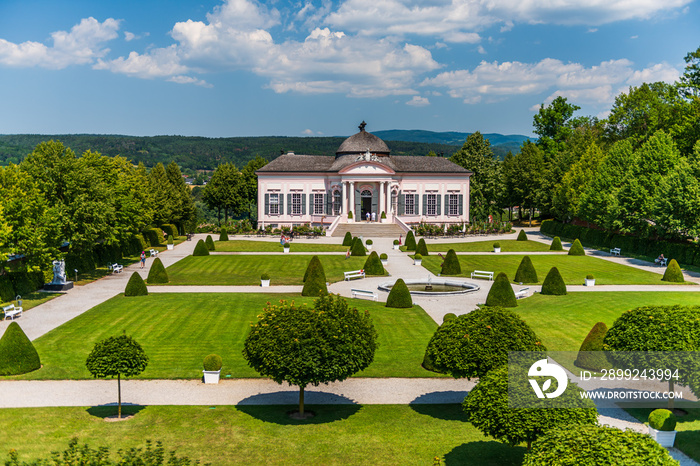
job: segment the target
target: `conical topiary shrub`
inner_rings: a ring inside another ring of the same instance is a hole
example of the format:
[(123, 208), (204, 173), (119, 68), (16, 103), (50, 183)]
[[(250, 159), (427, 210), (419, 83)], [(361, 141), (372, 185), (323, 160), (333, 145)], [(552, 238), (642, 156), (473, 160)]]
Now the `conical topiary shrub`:
[(366, 256), (366, 251), (362, 241), (359, 237), (355, 238), (354, 237), (353, 243), (351, 249), (351, 255), (354, 256)]
[(526, 232), (524, 230), (520, 230), (519, 235), (518, 233), (517, 241), (526, 241), (528, 240)]
[(585, 251), (579, 239), (575, 239), (571, 247), (568, 252), (568, 255), (579, 256), (583, 256), (585, 255)]
[(427, 245), (424, 239), (425, 238), (421, 238), (418, 243), (415, 250), (416, 254), (420, 254), (425, 257), (426, 256), (428, 256), (428, 250)]
[(308, 274), (305, 278), (304, 285), (302, 292), (302, 296), (324, 296), (328, 293), (325, 274), (322, 266), (319, 261), (317, 266), (312, 267), (313, 257), (307, 268)]
[(663, 276), (662, 281), (682, 283), (685, 281), (682, 271), (678, 263), (674, 258), (669, 263), (667, 267)]
[(441, 275), (460, 275), (462, 272), (460, 263), (458, 258), (454, 250), (450, 249), (444, 259), (442, 266)]
[(405, 241), (405, 246), (407, 251), (415, 251), (416, 247), (416, 244), (415, 237), (412, 230), (411, 230), (407, 233)]
[(226, 228), (221, 228), (220, 233), (219, 241), (229, 241), (227, 230)]
[(517, 299), (508, 279), (506, 274), (504, 272), (500, 272), (496, 277), (486, 299), (486, 306), (513, 307), (517, 307)]
[(548, 273), (543, 283), (541, 290), (541, 295), (567, 295), (566, 286), (562, 277), (560, 273), (556, 267), (552, 267)]
[(563, 247), (560, 239), (557, 235), (557, 237), (554, 237), (549, 250), (552, 251), (563, 251)]
[(399, 278), (393, 286), (388, 296), (385, 307), (398, 308), (410, 308), (413, 306), (411, 294), (403, 279)]
[(147, 280), (148, 284), (158, 284), (169, 283), (169, 278), (167, 272), (160, 258), (156, 257), (153, 262), (148, 275)]
[(134, 272), (130, 278), (126, 286), (124, 295), (127, 297), (138, 296), (144, 296), (148, 295), (148, 290), (146, 284), (138, 272)]
[(520, 283), (537, 283), (538, 279), (536, 271), (529, 256), (527, 255), (523, 257), (514, 277), (514, 281)]
[(208, 256), (209, 254), (209, 250), (206, 246), (204, 241), (200, 239), (197, 243), (194, 250), (192, 255), (195, 256)]
[(215, 247), (213, 239), (212, 239), (211, 235), (207, 235), (205, 242), (205, 244), (208, 250), (210, 251), (214, 251), (215, 249)]
[(348, 247), (352, 245), (353, 238), (351, 233), (349, 231), (345, 234), (342, 245), (344, 246), (348, 246)]
[(318, 273), (321, 275), (323, 283), (327, 282), (327, 281), (324, 269), (320, 260), (318, 256), (314, 255), (310, 261), (308, 265), (303, 278), (304, 283), (312, 273)]
[(373, 251), (369, 256), (366, 261), (363, 268), (366, 275), (385, 275), (385, 270), (378, 255), (376, 251)]
[(574, 363), (577, 367), (590, 370), (599, 371), (610, 366), (603, 350), (603, 341), (608, 329), (604, 322), (597, 322), (584, 340), (580, 348), (577, 359)]
[(24, 374), (39, 369), (41, 365), (40, 359), (38, 354), (32, 343), (20, 327), (17, 322), (11, 322), (0, 340), (0, 376)]

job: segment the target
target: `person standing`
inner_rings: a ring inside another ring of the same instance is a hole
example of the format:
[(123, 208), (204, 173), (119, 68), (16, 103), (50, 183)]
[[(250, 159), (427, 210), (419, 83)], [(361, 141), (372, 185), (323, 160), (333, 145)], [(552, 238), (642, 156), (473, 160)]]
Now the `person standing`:
[(146, 255), (145, 251), (142, 251), (141, 254), (140, 258), (141, 264), (140, 268), (144, 268), (145, 267)]

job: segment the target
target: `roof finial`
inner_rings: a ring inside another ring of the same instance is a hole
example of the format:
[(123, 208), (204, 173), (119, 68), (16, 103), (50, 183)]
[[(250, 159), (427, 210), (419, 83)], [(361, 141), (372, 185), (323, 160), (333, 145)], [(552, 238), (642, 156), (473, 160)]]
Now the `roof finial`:
[(357, 127), (359, 128), (361, 132), (365, 132), (366, 122), (363, 120), (361, 124)]

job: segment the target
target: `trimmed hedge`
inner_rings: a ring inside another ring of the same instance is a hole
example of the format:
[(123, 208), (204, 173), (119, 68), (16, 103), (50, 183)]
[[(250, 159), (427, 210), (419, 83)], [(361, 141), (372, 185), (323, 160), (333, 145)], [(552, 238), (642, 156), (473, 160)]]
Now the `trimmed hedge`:
[(677, 419), (674, 413), (667, 409), (656, 409), (649, 414), (648, 418), (649, 426), (656, 430), (669, 432), (674, 431), (677, 424)]
[(418, 243), (415, 250), (416, 254), (420, 254), (425, 257), (429, 255), (427, 245), (424, 239), (425, 238), (421, 238)]
[(9, 302), (15, 298), (14, 288), (10, 278), (8, 274), (0, 275), (0, 300), (3, 302)]
[(351, 249), (351, 256), (367, 256), (366, 251), (362, 241), (359, 237), (355, 237), (357, 238), (354, 238), (353, 243)]
[(365, 263), (363, 268), (366, 275), (385, 275), (386, 272), (376, 251), (372, 251)]
[(674, 258), (669, 263), (667, 267), (663, 276), (662, 281), (681, 283), (685, 282), (683, 274), (681, 269), (678, 263)]
[(220, 233), (219, 241), (229, 241), (229, 239), (226, 228), (221, 228)]
[(403, 279), (399, 278), (393, 286), (388, 296), (385, 307), (398, 308), (412, 308), (413, 306), (412, 298), (409, 290)]
[(561, 239), (557, 236), (555, 236), (551, 244), (550, 249), (552, 251), (563, 251), (563, 247), (561, 241)]
[(585, 251), (579, 239), (575, 239), (571, 247), (568, 252), (568, 255), (577, 256), (583, 256), (585, 255)]
[(102, 243), (95, 245), (93, 252), (94, 261), (98, 264), (111, 264), (120, 262), (123, 259), (121, 247), (118, 243), (108, 244)]
[(452, 313), (446, 313), (443, 317), (443, 323), (450, 322), (448, 321), (454, 320), (457, 318), (456, 314)]
[(450, 249), (447, 253), (443, 262), (441, 271), (441, 275), (460, 275), (462, 272), (460, 263), (458, 258), (454, 250)]
[(342, 245), (344, 246), (348, 246), (348, 247), (352, 245), (353, 239), (352, 235), (349, 231), (345, 234)]
[(412, 230), (409, 230), (409, 231), (406, 236), (405, 242), (405, 246), (407, 251), (415, 251), (416, 247), (416, 242), (414, 234)]
[[(86, 272), (95, 270), (96, 266), (92, 251), (78, 251), (71, 248), (65, 258), (65, 267), (66, 271), (70, 271), (77, 269), (81, 272)], [(100, 264), (105, 266), (106, 264)]]
[(160, 258), (156, 257), (153, 262), (150, 269), (147, 279), (147, 284), (163, 284), (169, 282), (169, 278), (166, 270)]
[(308, 274), (306, 275), (302, 292), (302, 296), (324, 296), (328, 294), (325, 273), (319, 261), (317, 266), (312, 266), (314, 257), (318, 260), (317, 256), (314, 256), (307, 267)]
[(143, 231), (142, 233), (144, 237), (151, 247), (153, 247), (165, 244), (165, 240), (163, 235), (163, 231), (159, 228), (150, 228)]
[(205, 244), (208, 250), (210, 251), (214, 251), (215, 249), (215, 247), (213, 239), (212, 239), (211, 235), (207, 235), (205, 242)]
[(138, 272), (134, 272), (131, 276), (126, 286), (124, 295), (127, 297), (138, 296), (144, 296), (148, 295), (148, 291), (147, 286)]
[(160, 227), (164, 232), (168, 234), (168, 237), (178, 238), (178, 230), (176, 225), (172, 224), (164, 224)]
[(308, 265), (303, 278), (303, 282), (306, 282), (309, 276), (313, 273), (320, 274), (324, 283), (327, 282), (327, 277), (326, 279), (325, 271), (319, 258), (316, 254), (311, 259)]
[(603, 342), (605, 335), (608, 330), (606, 324), (602, 322), (598, 322), (593, 327), (584, 340), (580, 348), (577, 358), (574, 363), (574, 365), (581, 368), (595, 371), (599, 371), (610, 366), (604, 353)]
[(548, 273), (542, 285), (541, 292), (539, 292), (543, 295), (567, 295), (566, 285), (560, 273), (556, 267), (552, 267)]
[(12, 321), (8, 327), (0, 340), (0, 376), (24, 374), (39, 369), (41, 365), (40, 359), (38, 354), (32, 343), (18, 324), (19, 323)]
[(520, 283), (537, 283), (539, 280), (535, 269), (530, 258), (526, 254), (521, 261), (514, 277), (514, 281)]
[(520, 230), (519, 235), (518, 233), (517, 241), (526, 241), (528, 240), (526, 232), (524, 230)]
[(504, 272), (500, 272), (496, 277), (493, 284), (490, 289), (486, 299), (486, 306), (492, 307), (496, 306), (508, 308), (511, 307), (518, 307), (517, 300), (509, 280)]
[(203, 240), (199, 239), (197, 243), (194, 250), (192, 255), (195, 256), (208, 256), (209, 254), (209, 250), (206, 246)]

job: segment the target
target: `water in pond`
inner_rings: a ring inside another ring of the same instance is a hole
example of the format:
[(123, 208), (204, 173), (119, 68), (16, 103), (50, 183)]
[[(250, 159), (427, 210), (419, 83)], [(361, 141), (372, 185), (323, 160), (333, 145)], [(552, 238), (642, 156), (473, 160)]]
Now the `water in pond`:
[(460, 291), (464, 291), (464, 286), (459, 286), (438, 284), (434, 284), (428, 285), (424, 283), (422, 284), (413, 284), (407, 285), (409, 291), (422, 291), (438, 293)]

